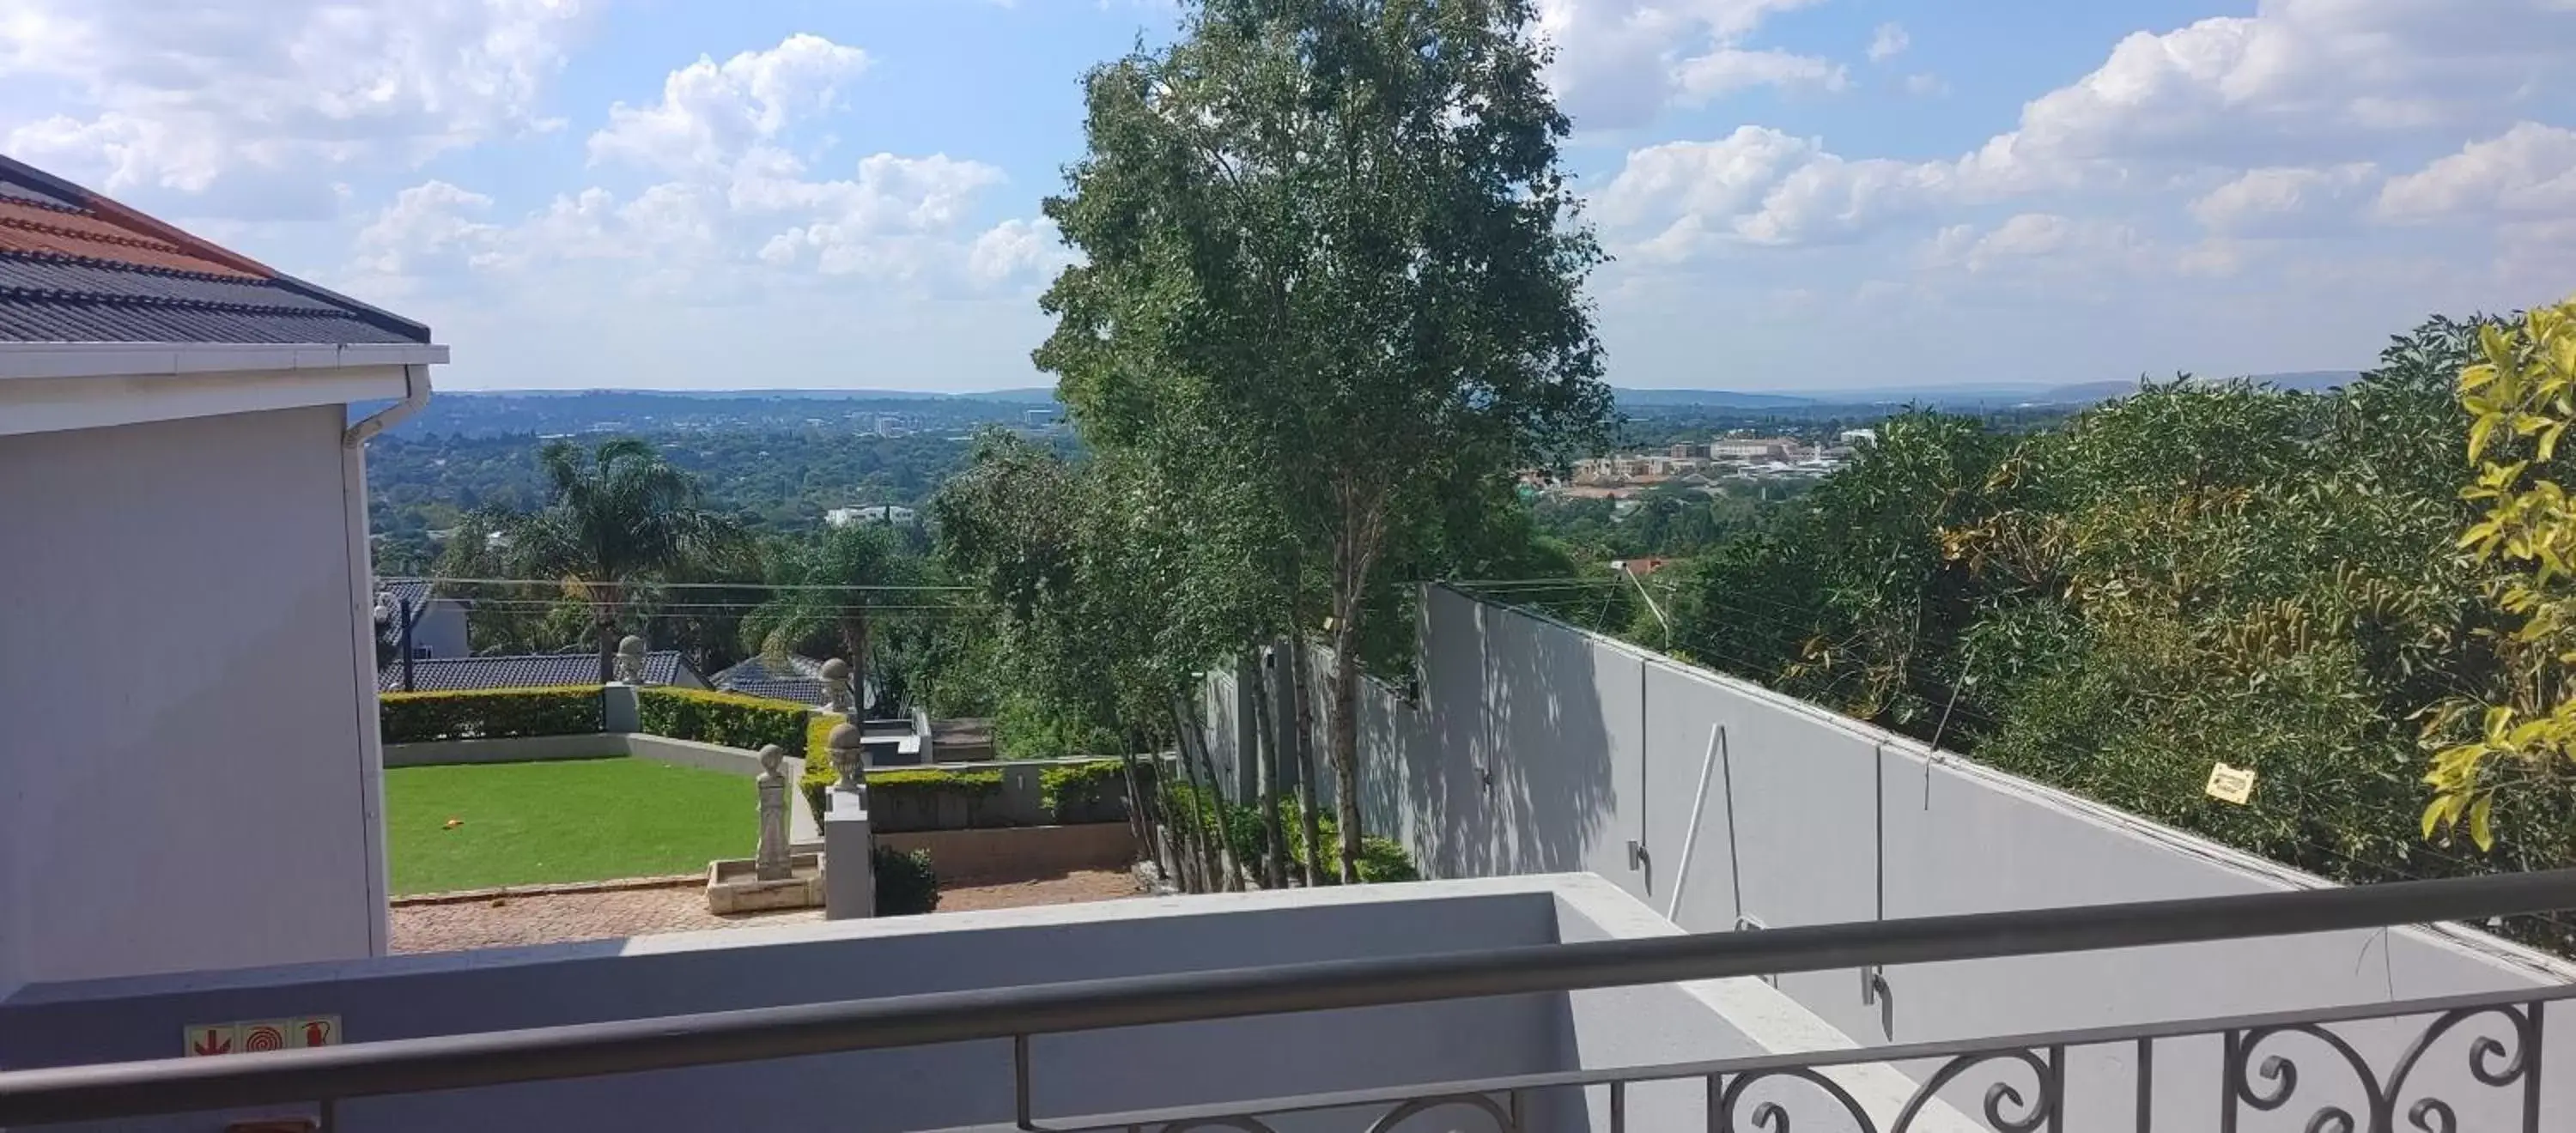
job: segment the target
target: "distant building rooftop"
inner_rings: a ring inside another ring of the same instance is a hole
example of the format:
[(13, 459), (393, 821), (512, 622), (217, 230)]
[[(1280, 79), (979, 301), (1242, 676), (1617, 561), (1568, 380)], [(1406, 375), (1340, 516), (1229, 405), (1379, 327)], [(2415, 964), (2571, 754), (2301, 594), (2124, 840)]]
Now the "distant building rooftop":
[[(599, 662), (596, 653), (582, 652), (482, 657), (416, 659), (412, 664), (412, 691), (452, 691), (598, 684)], [(692, 683), (682, 677), (688, 670), (678, 651), (655, 651), (645, 654), (646, 684), (663, 685)], [(403, 666), (398, 659), (379, 670), (379, 690), (392, 691), (402, 688)]]

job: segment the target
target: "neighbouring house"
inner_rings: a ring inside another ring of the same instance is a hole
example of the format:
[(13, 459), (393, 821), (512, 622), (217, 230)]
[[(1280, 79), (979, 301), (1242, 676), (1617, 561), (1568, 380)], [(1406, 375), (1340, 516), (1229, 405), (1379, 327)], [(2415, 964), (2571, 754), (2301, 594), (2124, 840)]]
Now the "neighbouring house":
[(427, 401), (430, 367), (448, 360), (426, 326), (285, 275), (32, 167), (0, 157), (0, 952), (0, 993), (26, 982), (360, 957), (385, 951), (387, 932), (363, 441)]
[(891, 525), (909, 525), (916, 521), (917, 513), (914, 509), (897, 505), (873, 505), (830, 509), (825, 513), (824, 520), (830, 527), (839, 528), (865, 523), (883, 523)]
[[(596, 652), (563, 652), (557, 653), (476, 657), (431, 658), (412, 662), (410, 691), (453, 691), (599, 684), (599, 661)], [(709, 683), (694, 671), (677, 650), (650, 651), (645, 655), (644, 685), (707, 688)], [(404, 691), (404, 668), (398, 659), (380, 668), (375, 686), (381, 691)]]
[(416, 579), (395, 579), (379, 583), (374, 610), (380, 640), (399, 658), (407, 627), (410, 652), (414, 659), (471, 656), (468, 609), (463, 601), (435, 594), (432, 582)]
[[(706, 682), (714, 689), (820, 707), (829, 704), (821, 674), (825, 661), (797, 654), (778, 659), (754, 656), (709, 676)], [(879, 701), (874, 679), (870, 677), (862, 694), (862, 708), (872, 708)]]

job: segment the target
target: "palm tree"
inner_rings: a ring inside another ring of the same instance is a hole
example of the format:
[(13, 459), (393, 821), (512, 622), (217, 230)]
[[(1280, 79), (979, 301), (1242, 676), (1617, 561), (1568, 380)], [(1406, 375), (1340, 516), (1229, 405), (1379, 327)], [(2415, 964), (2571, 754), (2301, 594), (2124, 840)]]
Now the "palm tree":
[(857, 523), (827, 530), (817, 540), (783, 554), (774, 575), (785, 586), (743, 618), (744, 648), (768, 658), (782, 658), (800, 643), (830, 632), (850, 667), (851, 690), (859, 708), (865, 709), (872, 643), (869, 606), (887, 604), (879, 592), (857, 588), (906, 585), (916, 580), (919, 565), (884, 525)]
[(587, 603), (597, 644), (602, 683), (613, 680), (619, 616), (633, 585), (687, 565), (733, 561), (747, 554), (748, 540), (738, 523), (702, 506), (695, 478), (666, 462), (648, 443), (631, 437), (604, 441), (586, 453), (578, 443), (559, 439), (542, 448), (538, 461), (550, 488), (551, 501), (539, 511), (515, 518), (507, 527), (507, 557), (517, 569), (530, 575), (561, 579), (568, 596)]

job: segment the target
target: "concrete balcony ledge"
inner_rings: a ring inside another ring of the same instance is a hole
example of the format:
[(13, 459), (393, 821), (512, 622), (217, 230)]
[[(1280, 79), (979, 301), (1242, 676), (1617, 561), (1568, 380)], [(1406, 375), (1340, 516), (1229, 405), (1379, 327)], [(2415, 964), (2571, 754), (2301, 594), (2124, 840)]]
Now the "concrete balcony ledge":
[[(1547, 876), (1170, 898), (690, 933), (611, 941), (33, 986), (0, 1003), (0, 1063), (15, 1068), (174, 1057), (190, 1023), (336, 1014), (356, 1042), (1115, 977), (1467, 951), (1666, 934), (1677, 931), (1632, 898), (1592, 875)], [(1042, 1036), (1032, 1040), (1031, 1095), (1039, 1114), (1106, 1113), (1431, 1082), (1848, 1047), (1851, 1041), (1761, 981), (1749, 978), (1244, 1017)], [(1004, 1039), (343, 1101), (336, 1112), (341, 1130), (427, 1130), (463, 1127), (668, 1129), (829, 1127), (888, 1131), (1004, 1127), (1012, 1120), (1012, 1045)], [(1890, 1067), (1858, 1065), (1828, 1072), (1882, 1123), (1892, 1120), (1916, 1085)], [(1703, 1120), (1704, 1101), (1689, 1089), (1640, 1088), (1624, 1101), (1630, 1129), (1674, 1128)], [(1607, 1099), (1577, 1091), (1542, 1091), (1528, 1100), (1527, 1130), (1593, 1128)], [(102, 1125), (117, 1129), (209, 1129), (208, 1115)], [(1966, 1128), (1927, 1111), (1916, 1129)]]

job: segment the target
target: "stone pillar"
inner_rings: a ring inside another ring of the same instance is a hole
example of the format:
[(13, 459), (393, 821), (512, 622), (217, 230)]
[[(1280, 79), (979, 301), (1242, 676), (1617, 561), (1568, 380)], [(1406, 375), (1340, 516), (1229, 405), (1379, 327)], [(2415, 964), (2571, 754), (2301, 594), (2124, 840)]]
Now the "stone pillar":
[(764, 745), (758, 754), (762, 770), (757, 779), (758, 811), (758, 836), (754, 860), (757, 879), (763, 881), (787, 880), (793, 876), (790, 860), (788, 825), (788, 783), (780, 768), (785, 754), (775, 745)]
[(827, 793), (828, 810), (822, 818), (824, 837), (824, 879), (826, 919), (833, 920), (874, 917), (873, 836), (864, 788), (849, 791), (836, 786)]
[(609, 733), (628, 733), (640, 731), (640, 706), (636, 687), (625, 684), (612, 684), (602, 688), (603, 730)]
[(825, 710), (854, 719), (858, 714), (850, 678), (850, 668), (847, 662), (837, 657), (824, 662), (821, 668), (821, 679), (826, 700)]
[(838, 778), (826, 793), (826, 813), (819, 817), (823, 828), (826, 919), (845, 919), (874, 916), (873, 839), (863, 761), (862, 729), (846, 721), (834, 727), (827, 737), (827, 750)]

